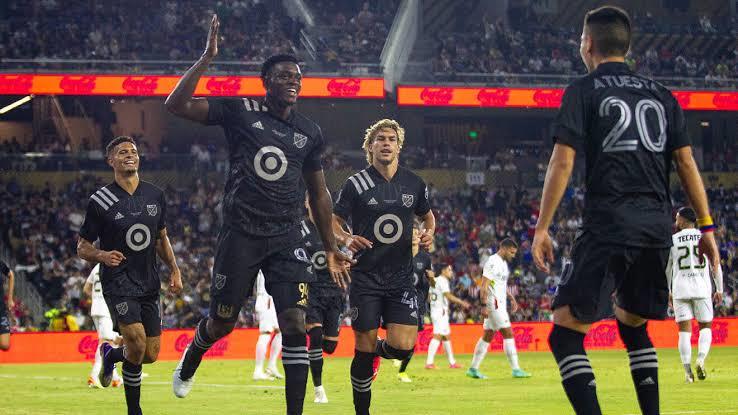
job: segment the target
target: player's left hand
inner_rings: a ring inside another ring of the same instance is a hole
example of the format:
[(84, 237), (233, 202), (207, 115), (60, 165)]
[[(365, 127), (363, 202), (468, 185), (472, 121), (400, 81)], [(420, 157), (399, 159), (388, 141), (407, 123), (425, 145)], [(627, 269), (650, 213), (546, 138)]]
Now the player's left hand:
[(12, 296), (13, 295), (9, 295), (6, 302), (8, 310), (12, 312), (12, 311), (14, 308), (14, 300)]
[(723, 303), (723, 293), (718, 291), (716, 291), (713, 295), (713, 300), (715, 305), (718, 306)]
[(549, 264), (553, 263), (554, 259), (553, 254), (553, 246), (551, 238), (547, 230), (540, 230), (536, 229), (536, 230), (531, 250), (535, 265), (541, 271), (546, 273), (550, 272)]
[(341, 251), (326, 250), (327, 268), (334, 282), (342, 289), (346, 290), (351, 282), (350, 273), (350, 267), (355, 261)]
[(182, 292), (183, 284), (181, 278), (180, 269), (176, 268), (170, 272), (170, 276), (169, 291), (174, 294), (178, 294)]
[(432, 245), (434, 236), (432, 232), (427, 229), (425, 229), (420, 233), (419, 238), (419, 246), (425, 249), (429, 249)]

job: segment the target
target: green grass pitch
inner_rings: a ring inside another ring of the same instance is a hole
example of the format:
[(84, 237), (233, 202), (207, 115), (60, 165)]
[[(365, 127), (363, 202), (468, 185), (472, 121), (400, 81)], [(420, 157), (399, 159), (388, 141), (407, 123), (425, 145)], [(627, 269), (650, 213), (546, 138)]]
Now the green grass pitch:
[[(392, 362), (384, 361), (373, 387), (372, 413), (378, 415), (393, 414), (436, 415), (526, 414), (547, 415), (571, 414), (552, 356), (547, 353), (520, 353), (521, 366), (534, 374), (531, 379), (511, 379), (504, 355), (490, 352), (480, 369), (491, 378), (483, 381), (466, 378), (463, 370), (448, 370), (444, 354), (435, 358), (440, 370), (424, 370), (425, 355), (416, 356), (408, 370), (414, 382), (410, 384), (398, 383)], [(198, 373), (195, 388), (186, 399), (176, 399), (171, 392), (171, 374), (176, 362), (161, 362), (143, 367), (149, 375), (142, 385), (142, 407), (146, 415), (252, 414), (265, 415), (284, 415), (283, 381), (255, 382), (251, 380), (253, 361), (204, 361)], [(88, 389), (86, 379), (91, 366), (85, 364), (0, 365), (0, 390), (3, 394), (0, 412), (5, 415), (125, 414), (124, 389)], [(713, 348), (708, 359), (708, 380), (685, 385), (678, 352), (672, 349), (659, 351), (662, 414), (738, 414), (738, 348)], [(596, 374), (601, 405), (606, 415), (640, 414), (627, 367), (627, 356), (623, 351), (589, 352)], [(350, 359), (328, 358), (325, 362), (324, 382), (330, 403), (321, 405), (312, 403), (312, 385), (309, 380), (304, 414), (309, 415), (353, 415), (349, 377)], [(468, 367), (470, 356), (458, 356), (458, 361)]]

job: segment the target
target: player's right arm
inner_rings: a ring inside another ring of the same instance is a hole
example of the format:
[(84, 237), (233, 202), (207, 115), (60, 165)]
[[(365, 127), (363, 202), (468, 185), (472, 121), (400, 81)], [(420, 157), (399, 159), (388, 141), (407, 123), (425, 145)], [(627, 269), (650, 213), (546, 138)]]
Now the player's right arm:
[(217, 15), (213, 15), (208, 35), (207, 43), (204, 53), (193, 66), (189, 68), (178, 82), (174, 89), (166, 99), (165, 104), (166, 109), (173, 114), (199, 123), (206, 124), (208, 119), (209, 109), (209, 104), (206, 98), (192, 98), (198, 82), (203, 74), (207, 69), (213, 58), (217, 55), (218, 49), (217, 40), (218, 36), (219, 22)]
[(103, 225), (103, 218), (99, 215), (97, 204), (91, 199), (88, 204), (84, 222), (79, 232), (79, 237), (77, 247), (77, 253), (79, 257), (92, 263), (102, 263), (110, 267), (118, 266), (126, 258), (120, 251), (104, 251), (97, 248), (93, 245), (93, 241), (97, 240), (102, 231)]
[(349, 249), (353, 254), (364, 249), (371, 249), (373, 245), (371, 241), (361, 236), (346, 232), (349, 228), (347, 224), (347, 219), (349, 219), (354, 208), (356, 198), (358, 195), (354, 186), (347, 180), (344, 185), (337, 198), (335, 204), (333, 211), (332, 223), (334, 234), (337, 240)]

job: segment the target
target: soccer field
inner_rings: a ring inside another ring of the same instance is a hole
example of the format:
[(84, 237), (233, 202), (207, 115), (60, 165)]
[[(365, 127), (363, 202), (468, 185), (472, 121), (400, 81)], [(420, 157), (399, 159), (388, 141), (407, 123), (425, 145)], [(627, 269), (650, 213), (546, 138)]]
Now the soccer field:
[[(436, 362), (442, 369), (431, 371), (423, 369), (425, 355), (417, 356), (408, 370), (414, 381), (411, 385), (396, 381), (396, 370), (390, 362), (383, 361), (378, 378), (373, 387), (372, 413), (378, 415), (404, 413), (416, 415), (485, 414), (571, 414), (552, 356), (547, 353), (521, 353), (521, 366), (534, 374), (531, 379), (511, 379), (504, 355), (490, 352), (481, 369), (490, 379), (483, 381), (466, 378), (463, 370), (445, 369), (445, 355), (437, 356)], [(163, 362), (145, 366), (144, 371), (151, 375), (143, 380), (142, 405), (145, 414), (168, 415), (194, 414), (235, 414), (284, 415), (282, 381), (256, 383), (251, 380), (253, 361), (221, 361), (204, 361), (197, 375), (196, 387), (187, 399), (176, 399), (171, 393), (171, 374), (176, 362)], [(124, 414), (125, 410), (123, 388), (101, 390), (88, 388), (85, 382), (90, 367), (86, 364), (0, 365), (0, 389), (4, 396), (0, 411), (4, 415), (99, 414)], [(738, 414), (738, 350), (733, 348), (714, 348), (708, 359), (708, 380), (685, 385), (677, 350), (659, 350), (662, 414)], [(628, 369), (626, 354), (622, 351), (590, 352), (591, 361), (597, 376), (599, 397), (604, 413), (618, 415), (639, 413)], [(348, 415), (353, 413), (351, 388), (348, 377), (350, 359), (326, 359), (324, 381), (330, 403), (321, 405), (312, 403), (312, 384), (309, 385), (304, 414)], [(468, 365), (471, 358), (459, 355), (459, 362)]]

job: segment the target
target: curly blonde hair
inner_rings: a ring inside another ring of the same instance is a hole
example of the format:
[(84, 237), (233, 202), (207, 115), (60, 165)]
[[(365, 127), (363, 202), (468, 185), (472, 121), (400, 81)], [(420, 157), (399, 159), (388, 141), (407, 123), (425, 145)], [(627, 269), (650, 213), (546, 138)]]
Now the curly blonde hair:
[(376, 122), (366, 129), (362, 147), (365, 151), (367, 162), (371, 165), (373, 162), (373, 156), (369, 147), (372, 144), (377, 133), (383, 129), (387, 128), (392, 129), (396, 132), (397, 136), (398, 146), (401, 151), (404, 143), (405, 131), (396, 120), (388, 119), (383, 119)]

